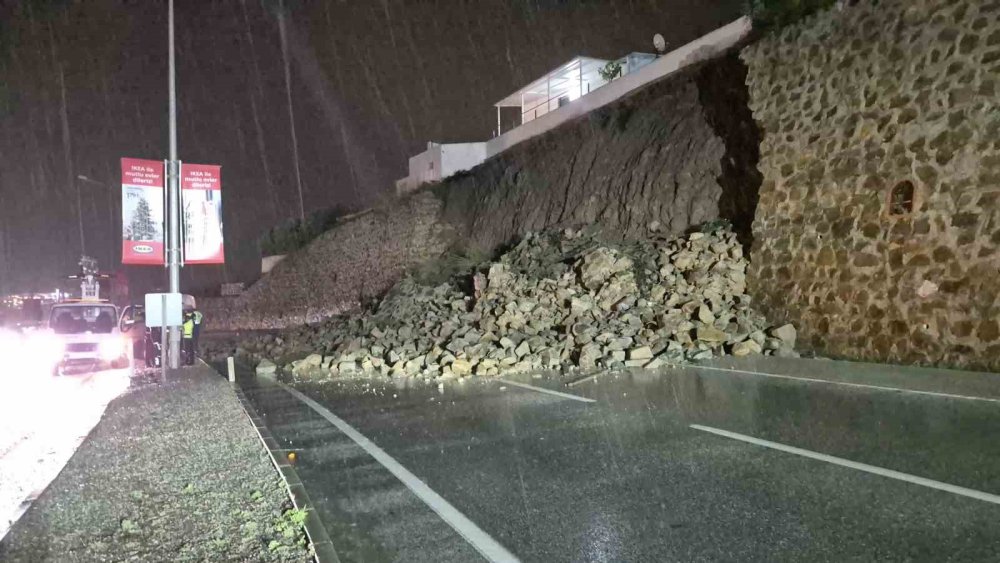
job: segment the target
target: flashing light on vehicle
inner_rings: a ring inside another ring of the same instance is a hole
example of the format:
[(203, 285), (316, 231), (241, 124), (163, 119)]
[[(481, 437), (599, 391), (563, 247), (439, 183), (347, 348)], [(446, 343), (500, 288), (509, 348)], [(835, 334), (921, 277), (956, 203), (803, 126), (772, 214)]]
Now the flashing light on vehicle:
[(102, 360), (111, 361), (119, 358), (125, 354), (125, 347), (126, 341), (118, 338), (108, 338), (100, 342), (98, 350)]

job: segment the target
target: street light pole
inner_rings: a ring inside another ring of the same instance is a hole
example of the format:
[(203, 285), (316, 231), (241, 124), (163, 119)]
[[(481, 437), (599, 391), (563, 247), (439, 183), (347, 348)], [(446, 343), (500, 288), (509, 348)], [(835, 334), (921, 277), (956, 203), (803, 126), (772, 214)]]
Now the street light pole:
[[(174, 0), (168, 0), (169, 96), (169, 160), (167, 173), (168, 183), (168, 227), (167, 250), (169, 289), (170, 293), (180, 293), (180, 231), (179, 227), (180, 205), (179, 165), (177, 151), (176, 81), (175, 76)], [(172, 325), (169, 329), (168, 364), (169, 368), (176, 369), (180, 367), (181, 338), (180, 327)]]

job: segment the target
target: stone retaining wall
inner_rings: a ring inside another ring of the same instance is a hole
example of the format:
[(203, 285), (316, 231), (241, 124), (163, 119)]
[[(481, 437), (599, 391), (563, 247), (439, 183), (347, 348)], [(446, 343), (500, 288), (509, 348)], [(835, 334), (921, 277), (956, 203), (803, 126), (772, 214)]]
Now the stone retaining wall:
[[(881, 0), (862, 0), (856, 6), (824, 13), (746, 48), (742, 55), (749, 68), (750, 106), (764, 134), (759, 165), (764, 177), (755, 223), (751, 291), (771, 321), (788, 320), (800, 328), (800, 343), (826, 355), (868, 360), (1000, 369), (1000, 280), (997, 249), (1000, 244), (1000, 110), (997, 87), (1000, 80), (1000, 2), (983, 0)], [(890, 198), (894, 189), (902, 196), (894, 214)], [(913, 186), (912, 211), (906, 211), (905, 194)]]
[(453, 241), (454, 232), (449, 226), (438, 221), (442, 203), (429, 192), (399, 201), (390, 208), (378, 208), (350, 219), (322, 235), (303, 249), (291, 254), (237, 299), (203, 300), (208, 330), (261, 329), (276, 328), (316, 321), (345, 311), (357, 309), (363, 300), (382, 294), (412, 265), (441, 254)]

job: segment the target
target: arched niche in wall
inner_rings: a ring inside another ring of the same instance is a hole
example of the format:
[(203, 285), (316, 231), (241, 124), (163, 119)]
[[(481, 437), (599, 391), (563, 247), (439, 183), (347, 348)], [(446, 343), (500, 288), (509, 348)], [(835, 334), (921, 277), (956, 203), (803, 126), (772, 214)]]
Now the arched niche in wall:
[(916, 189), (913, 183), (908, 180), (904, 180), (894, 185), (889, 193), (888, 210), (890, 216), (904, 216), (912, 214), (915, 208)]

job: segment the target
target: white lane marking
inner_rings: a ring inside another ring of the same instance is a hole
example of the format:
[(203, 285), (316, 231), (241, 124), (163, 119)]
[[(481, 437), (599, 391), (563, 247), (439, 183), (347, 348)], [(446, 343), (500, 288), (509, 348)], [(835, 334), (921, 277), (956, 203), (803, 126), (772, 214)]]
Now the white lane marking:
[(732, 373), (758, 375), (775, 378), (803, 381), (817, 383), (889, 391), (909, 393), (954, 399), (1000, 403), (1000, 399), (983, 397), (924, 391), (893, 387), (836, 381), (812, 378), (777, 374), (747, 370), (743, 370), (710, 366), (702, 366), (693, 364), (682, 367), (690, 369), (700, 369)]
[(840, 458), (833, 456), (748, 436), (720, 429), (700, 425), (692, 424), (691, 428), (721, 436), (769, 448), (873, 474), (927, 487), (1000, 505), (1000, 496), (985, 492), (949, 484), (934, 480), (892, 470)]
[(301, 392), (277, 381), (280, 386), (318, 413), (351, 439), (380, 463), (402, 482), (458, 533), (486, 559), (495, 562), (519, 562), (516, 557), (421, 480), (375, 444), (343, 420), (321, 405)]
[(582, 377), (578, 379), (571, 381), (567, 383), (567, 387), (573, 387), (584, 383), (596, 379), (599, 374), (595, 373), (590, 375)]
[(594, 403), (596, 400), (571, 394), (561, 392), (527, 384), (503, 379), (497, 379), (496, 381), (506, 384), (524, 388), (565, 398), (587, 403)]

